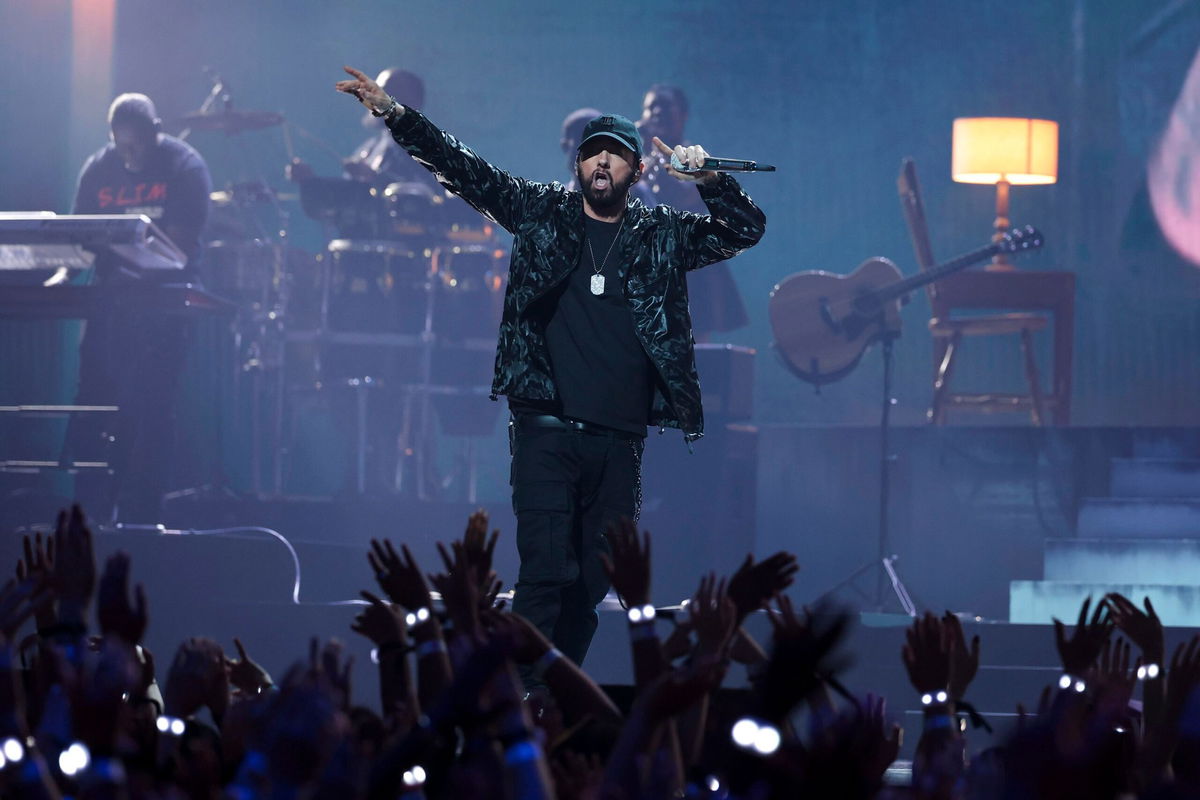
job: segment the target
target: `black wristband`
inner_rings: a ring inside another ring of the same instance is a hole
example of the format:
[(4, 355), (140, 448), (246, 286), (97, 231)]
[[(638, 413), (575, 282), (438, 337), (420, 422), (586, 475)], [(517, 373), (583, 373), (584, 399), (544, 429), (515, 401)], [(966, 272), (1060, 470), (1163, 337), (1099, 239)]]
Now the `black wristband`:
[(381, 656), (395, 652), (402, 655), (406, 655), (416, 649), (412, 646), (398, 641), (392, 641), (377, 646), (377, 654)]
[(36, 631), (40, 637), (46, 639), (66, 635), (77, 637), (81, 637), (87, 635), (87, 626), (82, 623), (59, 623)]

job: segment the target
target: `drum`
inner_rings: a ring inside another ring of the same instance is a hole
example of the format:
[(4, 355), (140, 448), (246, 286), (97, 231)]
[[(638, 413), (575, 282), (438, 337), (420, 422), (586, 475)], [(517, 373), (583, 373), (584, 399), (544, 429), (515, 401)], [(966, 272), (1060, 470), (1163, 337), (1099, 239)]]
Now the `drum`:
[(441, 217), (443, 221), (445, 240), (458, 244), (485, 244), (493, 242), (495, 238), (495, 226), (490, 220), (462, 199), (448, 192), (443, 192), (441, 207)]
[(502, 313), (507, 274), (506, 252), (497, 248), (480, 245), (452, 245), (434, 250), (432, 268), (435, 292), (434, 303), (434, 330), (440, 341), (461, 342), (472, 339), (482, 339), (494, 343)]
[(284, 252), (281, 245), (260, 240), (246, 241), (213, 241), (207, 246), (204, 258), (204, 284), (219, 296), (257, 310), (273, 307), (277, 303), (284, 267)]
[(386, 210), (386, 219), (384, 235), (412, 242), (416, 246), (428, 244), (442, 239), (447, 225), (444, 212), (443, 193), (424, 183), (410, 182), (397, 182), (389, 185), (382, 191)]
[(430, 259), (422, 252), (396, 241), (335, 239), (328, 244), (327, 280), (325, 307), (325, 330), (371, 333), (419, 334), (424, 328), (429, 287)]

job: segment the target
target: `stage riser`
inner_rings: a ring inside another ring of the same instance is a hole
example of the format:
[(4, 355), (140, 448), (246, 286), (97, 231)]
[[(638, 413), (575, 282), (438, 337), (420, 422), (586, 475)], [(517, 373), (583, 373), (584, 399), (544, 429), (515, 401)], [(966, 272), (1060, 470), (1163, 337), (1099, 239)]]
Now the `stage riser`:
[(1200, 497), (1200, 460), (1146, 458), (1142, 459), (1113, 459), (1112, 464), (1112, 482), (1111, 493), (1118, 497), (1165, 498)]
[(1024, 624), (1045, 624), (1052, 616), (1067, 622), (1076, 620), (1082, 600), (1090, 596), (1096, 603), (1108, 592), (1118, 592), (1132, 599), (1140, 605), (1143, 597), (1148, 596), (1164, 625), (1182, 627), (1200, 627), (1200, 580), (1194, 585), (1172, 585), (1117, 583), (1090, 583), (1043, 581), (1012, 581), (1010, 589), (1010, 622)]
[(1200, 540), (1149, 539), (1139, 540), (1095, 539), (1051, 539), (1046, 542), (1044, 575), (1046, 580), (1063, 582), (1136, 583), (1174, 585), (1200, 584)]
[(1183, 538), (1200, 537), (1200, 500), (1190, 499), (1092, 498), (1084, 502), (1078, 515), (1077, 534), (1085, 538)]

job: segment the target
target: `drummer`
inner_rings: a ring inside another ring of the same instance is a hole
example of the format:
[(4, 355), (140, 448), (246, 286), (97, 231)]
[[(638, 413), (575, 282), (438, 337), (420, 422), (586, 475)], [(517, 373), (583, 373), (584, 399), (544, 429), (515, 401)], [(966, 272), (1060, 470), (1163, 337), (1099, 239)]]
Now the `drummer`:
[[(441, 190), (427, 171), (413, 160), (394, 140), (384, 124), (368, 112), (362, 116), (362, 125), (374, 132), (352, 152), (342, 163), (344, 177), (373, 184), (381, 188), (393, 183), (416, 184), (440, 194)], [(422, 79), (414, 73), (394, 67), (382, 71), (376, 79), (380, 86), (406, 105), (419, 109), (424, 106), (425, 90)], [(296, 181), (303, 181), (314, 176), (311, 166), (297, 158), (290, 166), (289, 177)]]

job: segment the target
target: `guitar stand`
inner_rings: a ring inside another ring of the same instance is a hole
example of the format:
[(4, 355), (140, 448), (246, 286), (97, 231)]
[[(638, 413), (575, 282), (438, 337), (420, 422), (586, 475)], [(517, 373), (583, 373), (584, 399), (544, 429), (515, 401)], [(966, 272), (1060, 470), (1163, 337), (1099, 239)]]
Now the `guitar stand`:
[(865, 563), (818, 598), (816, 605), (845, 586), (852, 586), (857, 589), (855, 582), (859, 577), (873, 570), (878, 570), (874, 599), (876, 612), (883, 612), (888, 583), (903, 612), (911, 617), (917, 617), (917, 609), (895, 567), (898, 556), (889, 552), (889, 540), (888, 513), (890, 493), (890, 467), (895, 457), (890, 451), (890, 411), (895, 402), (892, 393), (893, 344), (898, 335), (884, 330), (880, 338), (882, 353), (882, 403), (880, 423), (880, 483), (878, 529), (878, 552), (876, 558)]

